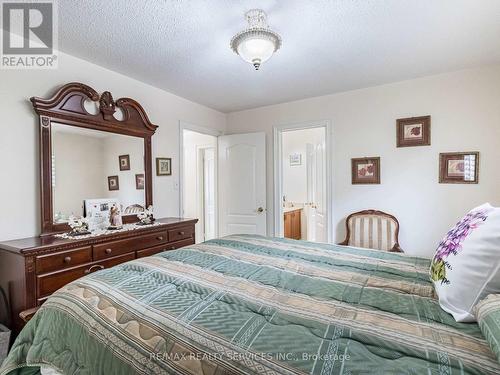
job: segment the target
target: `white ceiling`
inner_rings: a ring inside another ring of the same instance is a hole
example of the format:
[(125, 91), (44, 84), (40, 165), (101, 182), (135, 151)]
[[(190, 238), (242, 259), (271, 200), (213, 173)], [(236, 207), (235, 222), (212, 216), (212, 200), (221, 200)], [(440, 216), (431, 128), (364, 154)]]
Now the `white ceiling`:
[[(63, 51), (221, 111), (228, 112), (365, 87), (475, 66), (500, 62), (500, 0), (223, 0), (84, 0), (59, 0), (59, 47)], [(270, 27), (282, 35), (283, 48), (256, 72), (229, 49), (231, 36), (245, 27), (244, 12), (251, 8), (262, 8), (267, 12)]]

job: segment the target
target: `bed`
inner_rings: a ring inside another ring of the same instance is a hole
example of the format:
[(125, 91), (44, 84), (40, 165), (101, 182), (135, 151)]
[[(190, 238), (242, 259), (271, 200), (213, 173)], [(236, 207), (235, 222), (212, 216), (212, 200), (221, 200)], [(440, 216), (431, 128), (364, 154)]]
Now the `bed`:
[(218, 239), (122, 264), (87, 276), (65, 286), (48, 299), (19, 335), (1, 370), (1, 374), (37, 374), (42, 366), (67, 374), (234, 374), (499, 374), (500, 366), (476, 324), (458, 323), (440, 308), (428, 276), (430, 260), (400, 254), (356, 248), (250, 235), (237, 235)]

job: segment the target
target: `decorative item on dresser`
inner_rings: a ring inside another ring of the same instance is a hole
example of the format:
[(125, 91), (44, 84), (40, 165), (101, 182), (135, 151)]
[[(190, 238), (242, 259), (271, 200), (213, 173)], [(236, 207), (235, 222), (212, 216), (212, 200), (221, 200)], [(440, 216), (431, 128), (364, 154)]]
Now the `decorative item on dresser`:
[(195, 243), (195, 226), (197, 219), (164, 218), (156, 220), (155, 225), (145, 226), (131, 231), (82, 239), (64, 239), (53, 236), (27, 238), (0, 243), (0, 285), (8, 285), (12, 320), (14, 324), (14, 331), (18, 333), (24, 324), (19, 315), (23, 311), (34, 309), (31, 313), (24, 313), (24, 319), (28, 320), (37, 308), (55, 291), (66, 284), (84, 275), (134, 259), (152, 255), (164, 251), (175, 249)]
[(301, 239), (301, 218), (302, 208), (285, 208), (284, 211), (284, 237), (299, 240)]

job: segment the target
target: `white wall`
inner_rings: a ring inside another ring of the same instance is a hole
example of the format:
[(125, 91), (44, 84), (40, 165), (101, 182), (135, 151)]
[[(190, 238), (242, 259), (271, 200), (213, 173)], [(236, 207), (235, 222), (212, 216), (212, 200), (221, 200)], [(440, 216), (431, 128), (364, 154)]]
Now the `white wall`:
[(2, 200), (2, 213), (0, 217), (0, 240), (5, 240), (38, 235), (40, 231), (39, 188), (38, 122), (29, 100), (31, 96), (47, 97), (51, 95), (63, 84), (76, 81), (88, 84), (99, 92), (110, 90), (116, 100), (121, 97), (131, 97), (142, 104), (152, 123), (160, 126), (152, 140), (153, 162), (155, 157), (172, 157), (173, 169), (172, 176), (153, 177), (154, 204), (157, 216), (178, 216), (179, 208), (178, 192), (179, 164), (179, 119), (201, 126), (221, 130), (225, 129), (225, 115), (221, 113), (138, 81), (80, 59), (61, 53), (59, 57), (59, 68), (55, 70), (0, 70), (0, 108), (2, 115), (0, 145), (0, 169), (1, 173), (0, 196)]
[[(105, 193), (102, 198), (114, 198), (118, 199), (124, 210), (131, 205), (138, 204), (145, 207), (145, 190), (136, 189), (136, 174), (144, 174), (144, 144), (143, 139), (124, 135), (113, 134), (103, 139), (104, 148), (105, 168), (103, 175), (100, 182), (103, 186)], [(130, 163), (130, 170), (120, 171), (119, 160), (119, 155), (129, 155)], [(108, 176), (115, 176), (116, 174), (119, 178), (119, 190), (110, 191), (108, 184)]]
[[(430, 257), (438, 242), (446, 232), (467, 210), (486, 201), (500, 205), (500, 111), (500, 66), (492, 66), (412, 80), (386, 85), (232, 113), (227, 116), (227, 133), (242, 133), (252, 131), (266, 131), (268, 136), (267, 165), (267, 184), (268, 232), (273, 234), (273, 176), (272, 127), (281, 124), (330, 119), (333, 125), (334, 163), (334, 221), (338, 242), (344, 237), (344, 218), (350, 213), (360, 209), (375, 208), (390, 212), (397, 216), (401, 224), (400, 244), (408, 253)], [(438, 156), (440, 151), (481, 151), (479, 185), (462, 185), (438, 184)], [(396, 148), (395, 120), (399, 118), (423, 115), (432, 115), (432, 145), (425, 147)], [(365, 156), (381, 156), (381, 184), (376, 186), (364, 185), (351, 186), (350, 158)]]
[(83, 134), (54, 131), (57, 126), (62, 127), (66, 125), (54, 125), (52, 135), (52, 149), (55, 159), (55, 189), (53, 190), (54, 210), (55, 215), (59, 213), (63, 214), (66, 218), (71, 214), (79, 216), (83, 214), (83, 203), (85, 199), (106, 197), (107, 187), (103, 183), (103, 179), (105, 175), (104, 166), (104, 138), (93, 137)]
[[(325, 132), (324, 128), (311, 128), (298, 130), (286, 131), (282, 133), (282, 156), (283, 190), (283, 194), (288, 202), (299, 203), (304, 203), (308, 202), (307, 193), (307, 144), (315, 145), (320, 142), (324, 143)], [(290, 165), (290, 154), (301, 154), (301, 165)]]

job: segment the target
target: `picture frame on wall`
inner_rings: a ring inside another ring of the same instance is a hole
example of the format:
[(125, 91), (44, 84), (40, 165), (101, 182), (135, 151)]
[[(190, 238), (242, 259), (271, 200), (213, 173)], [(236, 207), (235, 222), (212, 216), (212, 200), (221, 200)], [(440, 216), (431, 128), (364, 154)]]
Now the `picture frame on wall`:
[(475, 152), (460, 152), (440, 153), (439, 158), (439, 183), (458, 184), (477, 184), (479, 175), (479, 152), (473, 151)]
[(300, 166), (302, 163), (302, 155), (299, 153), (294, 153), (289, 156), (290, 164), (290, 166)]
[(108, 190), (111, 191), (115, 191), (119, 190), (119, 176), (108, 176)]
[(396, 120), (397, 136), (397, 147), (402, 147), (425, 146), (431, 144), (431, 115), (426, 116), (398, 119)]
[(171, 158), (167, 158), (159, 157), (157, 158), (156, 159), (156, 172), (157, 176), (168, 176), (172, 175), (171, 160)]
[(144, 190), (145, 186), (145, 178), (144, 174), (137, 174), (135, 175), (136, 185), (136, 189), (139, 190)]
[(125, 171), (130, 170), (130, 156), (128, 155), (120, 155), (119, 158), (119, 167), (120, 171)]
[(365, 157), (363, 158), (355, 158), (351, 159), (352, 179), (352, 184), (380, 184), (380, 157)]

